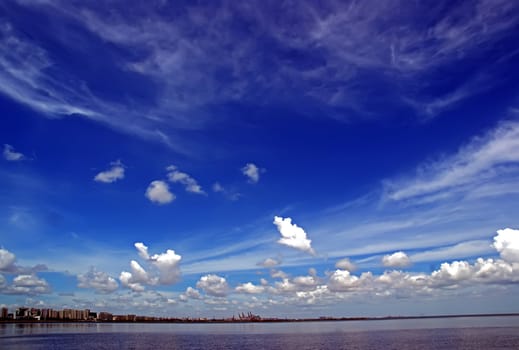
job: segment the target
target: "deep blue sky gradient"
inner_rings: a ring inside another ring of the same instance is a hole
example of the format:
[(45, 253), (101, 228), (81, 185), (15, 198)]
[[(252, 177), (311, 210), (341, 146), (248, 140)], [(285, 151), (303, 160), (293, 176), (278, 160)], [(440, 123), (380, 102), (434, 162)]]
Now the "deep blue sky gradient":
[[(408, 314), (466, 312), (466, 297), (481, 301), (475, 312), (517, 312), (518, 261), (510, 277), (489, 281), (473, 276), (459, 283), (456, 272), (448, 283), (456, 293), (435, 280), (427, 290), (396, 284), (387, 287), (388, 295), (369, 285), (336, 292), (330, 280), (340, 259), (348, 258), (358, 266), (353, 275), (370, 272), (376, 277), (390, 271), (431, 275), (446, 262), (505, 258), (492, 245), (497, 229), (517, 229), (519, 150), (510, 135), (519, 129), (517, 119), (519, 8), (512, 2), (471, 1), (423, 3), (393, 1), (318, 5), (314, 2), (254, 2), (239, 5), (225, 2), (114, 2), (109, 4), (53, 1), (38, 3), (8, 0), (0, 4), (0, 144), (24, 155), (19, 161), (0, 160), (0, 247), (16, 256), (17, 272), (9, 265), (0, 270), (0, 304), (14, 307), (26, 304), (101, 309), (124, 313), (230, 315), (238, 309), (267, 315), (376, 314)], [(125, 287), (120, 277), (134, 259), (153, 274), (153, 263), (139, 257), (133, 245), (142, 241), (154, 255), (172, 249), (181, 256), (179, 280), (168, 284), (143, 283), (145, 292)], [(206, 194), (187, 193), (181, 183), (168, 183), (177, 199), (162, 206), (145, 198), (146, 189), (153, 180), (167, 181), (168, 165), (174, 165), (197, 181)], [(289, 217), (306, 232), (317, 254), (277, 243), (281, 235), (273, 224), (274, 216)], [(485, 166), (432, 190), (414, 193), (404, 198), (391, 196), (418, 183), (429, 185), (449, 172), (468, 168), (479, 159)], [(93, 267), (116, 280), (117, 287), (108, 293), (94, 286), (80, 287), (79, 277)], [(93, 178), (119, 160), (124, 165), (124, 178), (110, 183), (95, 182)], [(203, 275), (223, 276), (229, 287), (220, 297), (200, 282)], [(19, 274), (46, 281), (46, 291), (14, 289)], [(383, 266), (381, 257), (403, 250), (412, 261), (405, 266)], [(262, 293), (248, 294), (236, 288), (247, 281), (259, 287), (264, 277)], [(256, 183), (241, 172), (248, 162), (260, 168)], [(198, 288), (201, 298), (181, 299), (187, 287)], [(256, 265), (271, 256), (282, 263), (271, 269)], [(501, 152), (481, 156), (502, 141)], [(298, 276), (314, 277), (312, 284), (306, 286)], [(216, 181), (225, 189), (219, 193), (212, 190)], [(285, 280), (293, 289), (285, 290), (278, 284)], [(285, 279), (275, 275), (277, 270), (286, 273)], [(40, 263), (46, 268), (30, 269)]]

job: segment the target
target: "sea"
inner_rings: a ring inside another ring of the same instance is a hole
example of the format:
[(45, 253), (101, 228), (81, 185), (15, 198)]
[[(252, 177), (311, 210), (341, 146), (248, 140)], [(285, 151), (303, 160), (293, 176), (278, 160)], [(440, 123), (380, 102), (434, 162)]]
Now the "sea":
[(255, 349), (281, 349), (285, 350), (322, 349), (393, 349), (397, 350), (414, 349), (519, 349), (519, 316), (493, 316), (491, 317), (472, 317), (346, 321), (293, 322), (279, 323), (169, 324), (137, 323), (18, 323), (0, 324), (0, 349)]

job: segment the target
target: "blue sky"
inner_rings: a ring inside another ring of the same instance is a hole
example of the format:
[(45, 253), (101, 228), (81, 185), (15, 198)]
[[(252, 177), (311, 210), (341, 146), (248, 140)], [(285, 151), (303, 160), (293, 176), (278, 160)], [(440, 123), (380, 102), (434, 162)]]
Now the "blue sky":
[(182, 316), (227, 316), (248, 310), (266, 316), (374, 315), (518, 312), (519, 252), (519, 142), (518, 65), (519, 5), (509, 1), (471, 1), (415, 3), (406, 1), (318, 2), (140, 2), (10, 1), (0, 3), (0, 89), (2, 158), (0, 162), (0, 304), (13, 308), (22, 305), (59, 308), (68, 307), (138, 314)]

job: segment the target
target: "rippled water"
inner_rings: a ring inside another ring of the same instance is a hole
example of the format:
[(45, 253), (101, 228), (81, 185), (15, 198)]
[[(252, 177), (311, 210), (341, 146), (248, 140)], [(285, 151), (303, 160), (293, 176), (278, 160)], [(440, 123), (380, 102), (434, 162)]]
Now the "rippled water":
[(481, 318), (461, 318), (401, 320), (291, 323), (204, 324), (80, 324), (76, 323), (48, 324), (0, 324), (0, 349), (287, 349), (475, 349), (519, 349), (519, 317), (483, 317)]

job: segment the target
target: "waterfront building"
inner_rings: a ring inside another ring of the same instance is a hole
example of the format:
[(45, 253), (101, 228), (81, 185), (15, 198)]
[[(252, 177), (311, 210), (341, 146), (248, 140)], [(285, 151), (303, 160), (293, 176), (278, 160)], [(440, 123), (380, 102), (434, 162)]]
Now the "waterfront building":
[(0, 317), (2, 319), (7, 319), (8, 317), (8, 308), (4, 307), (2, 307)]

